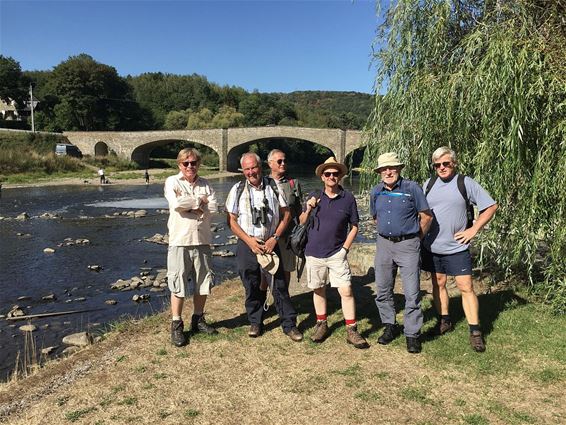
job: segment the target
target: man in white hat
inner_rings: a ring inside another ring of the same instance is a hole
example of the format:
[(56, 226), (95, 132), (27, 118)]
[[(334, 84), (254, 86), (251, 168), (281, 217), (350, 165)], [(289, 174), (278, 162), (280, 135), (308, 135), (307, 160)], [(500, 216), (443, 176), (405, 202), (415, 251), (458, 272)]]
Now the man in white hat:
[[(235, 184), (230, 191), (226, 203), (226, 209), (228, 216), (228, 223), (233, 233), (238, 237), (237, 252), (237, 266), (245, 291), (245, 305), (250, 327), (248, 335), (255, 338), (263, 333), (263, 317), (266, 292), (261, 290), (261, 267), (259, 262), (265, 259), (258, 259), (258, 254), (280, 254), (278, 242), (290, 220), (290, 213), (284, 195), (271, 185), (266, 177), (262, 177), (261, 161), (257, 154), (249, 152), (242, 155), (240, 162), (246, 180)], [(273, 276), (271, 289), (284, 333), (297, 342), (302, 340), (303, 336), (296, 326), (296, 312), (292, 304), (283, 273), (283, 268), (279, 265)], [(274, 271), (265, 262), (268, 271)]]
[[(456, 170), (457, 162), (456, 153), (450, 148), (444, 146), (435, 150), (432, 156), (432, 165), (437, 175), (424, 183), (425, 195), (434, 215), (434, 220), (423, 242), (422, 261), (422, 269), (431, 273), (434, 303), (439, 316), (436, 333), (441, 335), (452, 330), (453, 326), (449, 313), (449, 295), (446, 287), (447, 275), (454, 276), (456, 284), (461, 293), (463, 309), (469, 326), (469, 339), (472, 349), (477, 352), (482, 352), (486, 349), (479, 322), (479, 303), (472, 284), (472, 260), (468, 245), (478, 232), (492, 219), (498, 207), (496, 203), (486, 191), (472, 178), (458, 174)], [(477, 220), (473, 221), (473, 208), (469, 212), (470, 204), (476, 205), (480, 213)]]
[(316, 168), (315, 174), (320, 177), (324, 185), (324, 191), (310, 192), (304, 211), (299, 218), (301, 224), (306, 223), (312, 213), (314, 215), (313, 226), (308, 229), (308, 240), (305, 248), (307, 284), (313, 291), (313, 300), (317, 321), (311, 340), (316, 343), (322, 343), (328, 335), (326, 286), (329, 282), (332, 287), (336, 287), (341, 297), (341, 303), (347, 331), (347, 342), (360, 349), (368, 348), (370, 344), (357, 332), (355, 301), (351, 285), (351, 272), (347, 258), (348, 252), (358, 232), (359, 218), (356, 201), (353, 194), (343, 189), (339, 182), (347, 172), (346, 166), (338, 162), (332, 157)]
[(385, 345), (394, 340), (401, 333), (396, 321), (393, 292), (394, 283), (397, 267), (400, 271), (405, 298), (404, 329), (408, 353), (417, 353), (421, 352), (420, 332), (423, 321), (423, 315), (420, 304), (420, 244), (432, 221), (432, 216), (422, 189), (416, 182), (402, 178), (400, 173), (405, 164), (400, 162), (396, 153), (391, 152), (380, 155), (375, 170), (380, 174), (381, 182), (373, 188), (370, 194), (370, 210), (377, 227), (377, 246), (375, 260), (375, 271), (377, 292), (376, 303), (384, 329), (383, 334), (378, 339), (378, 343)]

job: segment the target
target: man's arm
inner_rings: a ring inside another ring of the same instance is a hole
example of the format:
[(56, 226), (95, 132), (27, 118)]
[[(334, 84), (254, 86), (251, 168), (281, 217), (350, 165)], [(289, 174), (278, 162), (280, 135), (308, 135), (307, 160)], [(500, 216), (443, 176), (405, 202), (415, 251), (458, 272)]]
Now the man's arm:
[(454, 237), (455, 240), (462, 244), (468, 244), (477, 234), (493, 217), (495, 213), (498, 208), (498, 204), (494, 204), (489, 207), (481, 211), (477, 219), (471, 227), (455, 234)]
[(310, 214), (316, 205), (320, 202), (320, 197), (318, 200), (316, 197), (312, 196), (306, 203), (306, 207), (305, 211), (303, 211), (299, 217), (299, 224), (305, 224)]
[(419, 212), (419, 218), (420, 218), (419, 222), (420, 230), (419, 235), (420, 239), (423, 239), (426, 235), (432, 223), (433, 217), (431, 212), (429, 209), (422, 211)]
[[(280, 207), (279, 211), (280, 217), (284, 217), (280, 221), (275, 231), (275, 235), (280, 237), (283, 233), (287, 227), (291, 219), (291, 215), (289, 207)], [(277, 240), (273, 237), (269, 237), (265, 243), (265, 253), (271, 253), (274, 249), (277, 244)]]
[(348, 234), (343, 246), (346, 250), (348, 252), (353, 242), (357, 235), (359, 229), (358, 224), (358, 223), (351, 225), (351, 229)]

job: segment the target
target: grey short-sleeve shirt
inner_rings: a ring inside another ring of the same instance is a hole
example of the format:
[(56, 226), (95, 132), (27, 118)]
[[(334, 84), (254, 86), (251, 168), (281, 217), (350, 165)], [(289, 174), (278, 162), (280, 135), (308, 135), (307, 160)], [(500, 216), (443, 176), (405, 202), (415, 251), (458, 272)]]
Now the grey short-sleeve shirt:
[[(433, 222), (423, 242), (424, 248), (436, 254), (452, 254), (464, 251), (469, 248), (469, 244), (461, 244), (453, 238), (455, 233), (465, 230), (467, 221), (466, 214), (466, 203), (457, 186), (457, 175), (448, 181), (438, 178), (427, 196), (427, 200), (433, 214)], [(469, 200), (481, 212), (496, 203), (486, 191), (474, 180), (466, 175), (464, 182)], [(427, 180), (422, 187), (426, 188), (429, 180)]]

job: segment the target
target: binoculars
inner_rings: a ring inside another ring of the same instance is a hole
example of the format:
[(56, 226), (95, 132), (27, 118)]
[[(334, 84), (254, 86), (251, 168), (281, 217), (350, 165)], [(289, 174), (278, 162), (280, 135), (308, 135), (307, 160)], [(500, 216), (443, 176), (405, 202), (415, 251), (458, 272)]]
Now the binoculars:
[(252, 211), (252, 221), (254, 225), (256, 225), (260, 224), (264, 225), (267, 223), (268, 219), (268, 208), (264, 206), (260, 208), (253, 208)]

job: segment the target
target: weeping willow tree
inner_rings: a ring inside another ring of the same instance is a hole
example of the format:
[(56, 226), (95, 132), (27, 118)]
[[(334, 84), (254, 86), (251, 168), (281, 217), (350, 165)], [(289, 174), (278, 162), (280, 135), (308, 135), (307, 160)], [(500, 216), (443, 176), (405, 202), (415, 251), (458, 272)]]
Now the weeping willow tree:
[[(388, 151), (397, 151), (407, 164), (404, 175), (421, 182), (430, 175), (430, 155), (439, 146), (448, 145), (458, 153), (461, 173), (472, 176), (482, 184), (498, 202), (500, 207), (495, 218), (476, 241), (484, 260), (491, 263), (491, 270), (508, 278), (513, 277), (531, 287), (542, 288), (546, 297), (559, 311), (565, 312), (566, 303), (566, 2), (562, 0), (397, 0), (379, 9), (383, 19), (378, 28), (374, 50), (377, 73), (375, 86), (377, 92), (375, 108), (366, 129), (367, 146), (362, 169), (374, 168), (378, 154)], [(362, 174), (362, 181), (367, 188), (377, 180), (376, 174)]]

